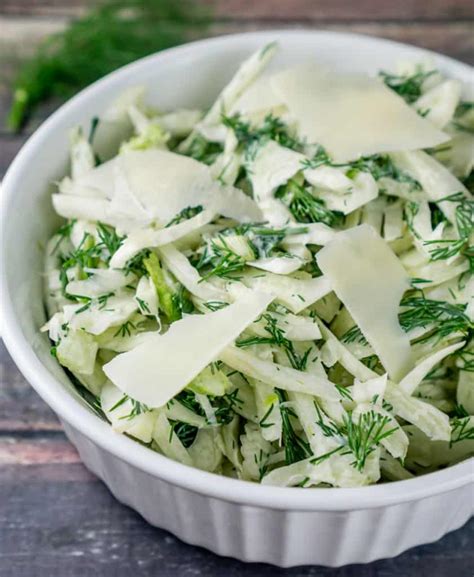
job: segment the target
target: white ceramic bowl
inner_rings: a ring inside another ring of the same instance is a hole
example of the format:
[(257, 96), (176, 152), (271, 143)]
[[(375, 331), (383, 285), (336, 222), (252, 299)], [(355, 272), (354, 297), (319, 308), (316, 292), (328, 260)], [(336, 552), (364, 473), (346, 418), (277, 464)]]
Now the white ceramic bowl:
[[(423, 50), (383, 40), (354, 35), (304, 31), (279, 31), (228, 36), (197, 42), (151, 56), (111, 74), (73, 98), (48, 119), (28, 141), (10, 167), (3, 184), (1, 215), (2, 249), (1, 285), (3, 322), (2, 332), (8, 349), (25, 377), (58, 415), (87, 467), (103, 480), (117, 498), (138, 511), (149, 523), (169, 530), (183, 540), (241, 560), (269, 562), (281, 566), (312, 564), (336, 566), (394, 556), (413, 546), (435, 540), (464, 524), (473, 515), (473, 460), (412, 480), (355, 489), (311, 489), (266, 487), (209, 474), (172, 461), (115, 432), (91, 412), (75, 392), (66, 375), (49, 353), (49, 340), (37, 330), (45, 322), (41, 288), (42, 246), (57, 224), (48, 195), (49, 184), (65, 173), (68, 153), (67, 130), (78, 123), (88, 124), (91, 116), (99, 114), (125, 86), (144, 83), (149, 89), (149, 101), (163, 109), (208, 105), (245, 57), (269, 41), (279, 40), (281, 50), (272, 66), (284, 66), (311, 57), (338, 70), (369, 73), (392, 68), (399, 59), (420, 60), (428, 55)], [(430, 52), (435, 64), (450, 76), (467, 82), (472, 70), (468, 66)]]

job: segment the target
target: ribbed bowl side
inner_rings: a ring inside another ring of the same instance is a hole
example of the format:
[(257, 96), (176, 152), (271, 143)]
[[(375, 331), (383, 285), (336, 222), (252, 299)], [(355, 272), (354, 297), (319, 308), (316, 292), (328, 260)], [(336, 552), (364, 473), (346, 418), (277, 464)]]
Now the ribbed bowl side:
[(68, 425), (63, 423), (68, 437), (77, 448), (85, 465), (103, 481), (118, 500), (136, 510), (151, 524), (169, 531), (187, 543), (204, 547), (216, 553), (245, 561), (266, 562), (283, 567), (312, 564), (334, 567), (352, 563), (365, 563), (381, 558), (392, 557), (413, 546), (437, 540), (448, 532), (460, 527), (474, 514), (473, 486), (467, 486), (426, 499), (379, 508), (348, 511), (286, 511), (242, 505), (212, 498), (177, 487), (136, 468), (105, 451)]

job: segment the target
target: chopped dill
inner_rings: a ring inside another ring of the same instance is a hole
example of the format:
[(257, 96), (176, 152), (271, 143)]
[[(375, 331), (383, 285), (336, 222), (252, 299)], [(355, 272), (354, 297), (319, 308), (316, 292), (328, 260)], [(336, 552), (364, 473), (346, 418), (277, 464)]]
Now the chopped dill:
[[(463, 333), (467, 338), (472, 332), (474, 327), (466, 312), (467, 304), (457, 304), (425, 298), (423, 292), (419, 290), (419, 294), (413, 293), (403, 298), (399, 306), (403, 309), (399, 314), (399, 323), (406, 333), (418, 328), (431, 328), (427, 334), (416, 340), (422, 342), (433, 338), (442, 339), (454, 333)], [(341, 341), (347, 343), (358, 342), (366, 345), (366, 340), (358, 326), (354, 326), (342, 336)]]
[(189, 220), (203, 211), (203, 207), (201, 205), (197, 205), (192, 207), (191, 206), (187, 207), (182, 210), (171, 220), (166, 224), (165, 228), (178, 224), (186, 220)]
[(282, 421), (282, 444), (285, 451), (285, 459), (287, 465), (303, 460), (311, 456), (312, 452), (309, 443), (303, 439), (296, 433), (292, 420), (297, 418), (297, 417), (293, 409), (288, 405), (287, 400), (286, 393), (276, 388), (275, 390), (280, 400), (280, 409)]
[(307, 365), (309, 355), (311, 351), (311, 347), (301, 356), (295, 351), (293, 342), (285, 337), (285, 331), (278, 326), (276, 318), (270, 314), (263, 314), (261, 318), (266, 321), (265, 330), (269, 335), (268, 337), (255, 336), (242, 339), (236, 341), (236, 345), (242, 348), (254, 345), (265, 344), (273, 344), (283, 349), (292, 367), (297, 370), (304, 371)]
[(396, 75), (382, 71), (379, 73), (386, 85), (404, 99), (408, 103), (410, 104), (416, 101), (422, 94), (424, 82), (431, 76), (437, 72), (436, 70), (432, 70), (428, 71), (418, 71), (411, 75)]
[(275, 193), (275, 197), (281, 199), (298, 222), (313, 223), (320, 222), (332, 227), (342, 223), (344, 219), (343, 213), (329, 210), (325, 205), (324, 201), (313, 195), (310, 190), (299, 184), (295, 180), (290, 180), (286, 185), (279, 188)]

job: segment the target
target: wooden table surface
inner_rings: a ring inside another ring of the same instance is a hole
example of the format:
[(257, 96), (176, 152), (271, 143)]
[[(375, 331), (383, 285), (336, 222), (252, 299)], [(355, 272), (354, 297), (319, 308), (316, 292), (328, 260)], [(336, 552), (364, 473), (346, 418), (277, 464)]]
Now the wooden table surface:
[[(365, 566), (349, 566), (338, 570), (310, 567), (279, 570), (266, 565), (246, 565), (185, 544), (166, 532), (151, 527), (134, 512), (114, 500), (103, 484), (83, 467), (75, 450), (66, 439), (55, 416), (31, 388), (19, 372), (0, 340), (0, 577), (123, 577), (149, 575), (164, 577), (278, 576), (399, 577), (472, 577), (474, 573), (474, 520), (435, 544), (418, 547), (392, 560), (379, 561)], [(216, 0), (217, 21), (211, 32), (215, 34), (256, 29), (304, 27), (357, 32), (399, 40), (435, 50), (472, 64), (474, 60), (474, 6), (469, 0)], [(26, 138), (54, 108), (55, 104), (43, 105), (20, 135), (8, 134), (3, 126), (9, 99), (8, 80), (14, 71), (19, 57), (33, 52), (38, 41), (44, 36), (61, 28), (84, 9), (84, 0), (0, 0), (0, 178)]]

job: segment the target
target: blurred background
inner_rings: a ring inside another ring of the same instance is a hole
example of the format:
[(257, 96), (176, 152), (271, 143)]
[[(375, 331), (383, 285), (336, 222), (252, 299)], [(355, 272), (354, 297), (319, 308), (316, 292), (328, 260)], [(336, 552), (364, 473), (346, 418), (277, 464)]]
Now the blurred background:
[[(0, 175), (4, 171), (24, 139), (58, 104), (64, 97), (115, 67), (148, 53), (194, 38), (258, 29), (302, 27), (346, 31), (374, 35), (410, 43), (440, 52), (469, 63), (474, 63), (474, 2), (468, 0), (195, 0), (0, 0)], [(44, 92), (29, 115), (13, 122), (16, 135), (7, 134), (7, 116), (11, 103), (13, 82), (19, 83), (22, 74), (36, 91)], [(65, 31), (70, 37), (49, 40), (49, 48), (44, 48), (44, 39)], [(44, 89), (47, 84), (54, 84), (49, 95)], [(54, 53), (49, 62), (45, 56), (48, 51)], [(40, 57), (37, 51), (42, 46)]]

